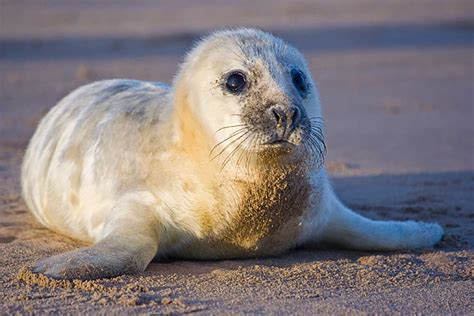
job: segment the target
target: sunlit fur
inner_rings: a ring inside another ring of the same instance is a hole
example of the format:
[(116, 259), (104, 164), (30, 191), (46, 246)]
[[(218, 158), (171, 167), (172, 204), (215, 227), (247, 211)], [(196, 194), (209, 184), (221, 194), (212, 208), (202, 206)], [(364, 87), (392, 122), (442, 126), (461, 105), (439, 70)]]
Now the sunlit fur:
[[(93, 246), (48, 258), (38, 263), (33, 270), (57, 278), (77, 278), (90, 279), (143, 271), (155, 256), (207, 259), (250, 257), (276, 255), (302, 244), (331, 244), (365, 250), (391, 250), (431, 246), (441, 239), (442, 229), (436, 224), (372, 221), (353, 213), (339, 202), (332, 191), (323, 167), (325, 150), (324, 129), (318, 92), (303, 57), (295, 48), (267, 33), (250, 28), (217, 32), (203, 39), (186, 57), (171, 87), (161, 83), (129, 80), (111, 80), (96, 82), (77, 89), (58, 103), (41, 122), (27, 149), (22, 170), (22, 183), (24, 198), (35, 217), (48, 228), (71, 237), (92, 242)], [(247, 86), (240, 94), (231, 93), (225, 89), (226, 73), (237, 69), (247, 74)], [(298, 106), (300, 117), (290, 134), (288, 126), (279, 124), (271, 111), (272, 106), (285, 111)], [(292, 83), (290, 73), (295, 67), (307, 77), (308, 93), (303, 95)], [(274, 143), (284, 136), (284, 141)]]

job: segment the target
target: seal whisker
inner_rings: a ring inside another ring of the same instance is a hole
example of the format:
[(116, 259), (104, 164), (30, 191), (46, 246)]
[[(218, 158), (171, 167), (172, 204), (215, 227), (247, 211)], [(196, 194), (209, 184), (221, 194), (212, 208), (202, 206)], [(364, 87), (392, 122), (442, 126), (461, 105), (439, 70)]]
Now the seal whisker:
[(246, 143), (248, 143), (247, 148), (246, 150), (242, 150), (237, 160), (237, 164), (236, 162), (237, 167), (239, 167), (241, 160), (244, 156), (244, 158), (250, 156), (252, 153), (252, 149), (253, 151), (252, 145), (256, 137), (256, 136), (255, 132), (252, 136), (252, 138)]
[(231, 53), (241, 62), (245, 64), (247, 63), (247, 59), (245, 57), (241, 52), (237, 52), (234, 48), (235, 47), (230, 46), (229, 48)]
[(239, 124), (237, 125), (226, 126), (221, 128), (220, 128), (217, 130), (216, 131), (214, 134), (214, 135), (218, 133), (218, 132), (223, 130), (225, 129), (239, 127), (246, 126), (246, 124)]
[[(237, 157), (236, 167), (239, 167), (240, 165), (241, 160), (243, 155), (248, 151), (244, 150), (241, 150), (241, 154), (240, 152), (238, 159)], [(250, 139), (250, 143), (254, 137), (253, 135), (252, 138)]]
[[(222, 154), (227, 148), (240, 139), (244, 136), (249, 133), (249, 131), (243, 130), (241, 132), (240, 130), (237, 134), (229, 136), (225, 141), (229, 140), (230, 139), (234, 137), (238, 136), (237, 138), (233, 140), (223, 148), (220, 152), (210, 159), (210, 161), (212, 161)], [(219, 145), (223, 143), (224, 141), (223, 141), (218, 144)], [(216, 147), (217, 145), (216, 146), (213, 147)]]
[[(259, 155), (253, 155), (249, 154), (248, 156), (247, 165), (247, 172), (251, 177), (253, 183), (257, 182), (256, 176), (257, 176), (255, 172), (252, 172), (252, 170), (251, 166), (254, 165), (258, 165), (259, 161)], [(255, 149), (260, 145), (262, 137), (259, 133), (255, 138), (251, 145), (251, 151), (249, 152), (255, 152)]]
[(261, 138), (261, 134), (257, 134), (254, 138), (250, 145), (250, 149), (248, 152), (247, 156), (247, 160), (246, 164), (247, 174), (251, 175), (252, 177), (253, 182), (256, 182), (255, 175), (252, 171), (251, 173), (251, 168), (252, 160), (258, 159), (258, 155), (256, 155), (252, 154), (257, 146), (258, 146)]
[(312, 121), (320, 122), (324, 123), (324, 118), (323, 118), (319, 116), (312, 116), (314, 117), (310, 117), (309, 120), (309, 121), (314, 122)]
[(326, 147), (325, 138), (322, 131), (319, 129), (315, 131), (311, 134), (322, 144), (324, 152), (326, 149)]
[(211, 156), (214, 150), (219, 146), (230, 139), (245, 131), (247, 129), (245, 128), (238, 129), (240, 130), (235, 131), (226, 138), (215, 145), (211, 150), (209, 154), (209, 156)]
[[(321, 143), (321, 142), (317, 137), (313, 135), (309, 135), (309, 143), (313, 150), (313, 154), (315, 155), (317, 159), (318, 165), (320, 165), (324, 163), (324, 159), (325, 147), (324, 143)], [(321, 148), (321, 144), (323, 144), (323, 148)]]
[(225, 150), (236, 142), (243, 138), (243, 137), (249, 133), (251, 132), (249, 131), (245, 131), (244, 133), (240, 135), (235, 139), (224, 147), (216, 156), (216, 157), (222, 154)]
[[(249, 129), (250, 134), (238, 143), (237, 145), (226, 158), (224, 161), (224, 166), (232, 157), (242, 145), (252, 134), (250, 130)], [(243, 137), (239, 138), (240, 139)]]
[(324, 150), (326, 150), (326, 146), (325, 142), (324, 137), (322, 134), (317, 131), (313, 131), (310, 135), (315, 138), (316, 141), (322, 145)]
[[(231, 159), (236, 152), (241, 146), (252, 134), (251, 133), (248, 135), (239, 143), (237, 145), (226, 158), (222, 166), (221, 170), (223, 170), (227, 164)], [(238, 138), (240, 139), (247, 134), (247, 133)], [(247, 132), (251, 132), (251, 130), (250, 130)]]
[(322, 126), (322, 120), (319, 119), (319, 117), (315, 117), (311, 126), (308, 130), (303, 130), (306, 136), (305, 146), (304, 146), (308, 152), (309, 155), (315, 157), (319, 166), (323, 164), (326, 150), (326, 146), (323, 133)]

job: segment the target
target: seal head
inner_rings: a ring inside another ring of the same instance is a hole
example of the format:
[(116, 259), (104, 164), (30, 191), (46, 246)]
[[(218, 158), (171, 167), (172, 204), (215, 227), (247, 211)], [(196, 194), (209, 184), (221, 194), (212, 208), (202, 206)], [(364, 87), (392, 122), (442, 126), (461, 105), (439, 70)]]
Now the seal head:
[(297, 162), (308, 161), (321, 165), (325, 149), (319, 97), (316, 87), (303, 57), (296, 49), (282, 40), (262, 31), (251, 29), (237, 29), (217, 32), (204, 39), (187, 57), (176, 80), (175, 86), (185, 86), (187, 95), (193, 105), (193, 116), (201, 123), (213, 145), (211, 152), (212, 159), (217, 159), (224, 165), (233, 160), (236, 166), (267, 164), (273, 159)]

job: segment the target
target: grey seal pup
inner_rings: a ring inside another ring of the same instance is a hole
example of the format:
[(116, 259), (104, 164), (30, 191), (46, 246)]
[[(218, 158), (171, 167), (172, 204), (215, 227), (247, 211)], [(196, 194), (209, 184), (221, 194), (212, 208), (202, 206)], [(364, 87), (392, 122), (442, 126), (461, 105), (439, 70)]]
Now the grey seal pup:
[(39, 222), (54, 231), (93, 244), (88, 247), (50, 257), (37, 263), (32, 271), (59, 279), (93, 279), (143, 272), (153, 258), (223, 259), (274, 256), (301, 245), (333, 245), (362, 250), (385, 250), (408, 249), (433, 246), (442, 238), (443, 231), (440, 225), (410, 221), (375, 221), (358, 215), (342, 204), (334, 194), (324, 168), (325, 140), (318, 91), (302, 55), (293, 47), (277, 37), (256, 29), (236, 29), (215, 32), (201, 40), (187, 56), (171, 86), (162, 83), (130, 80), (109, 80), (96, 82), (79, 88), (64, 98), (43, 118), (28, 147), (22, 168), (22, 189), (27, 205)]

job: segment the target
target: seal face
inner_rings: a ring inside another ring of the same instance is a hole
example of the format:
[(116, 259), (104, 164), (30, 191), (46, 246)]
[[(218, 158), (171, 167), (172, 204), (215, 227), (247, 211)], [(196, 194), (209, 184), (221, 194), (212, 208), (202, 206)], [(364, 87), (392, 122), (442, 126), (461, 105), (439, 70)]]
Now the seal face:
[(398, 249), (431, 245), (439, 240), (443, 230), (437, 225), (408, 222), (375, 222), (353, 213), (337, 200), (322, 168), (326, 149), (318, 92), (303, 57), (294, 47), (267, 33), (253, 29), (222, 30), (203, 39), (186, 58), (171, 87), (163, 83), (131, 80), (106, 80), (80, 87), (58, 103), (41, 122), (28, 147), (22, 168), (23, 195), (31, 211), (42, 224), (65, 235), (92, 242), (93, 246), (47, 258), (36, 265), (33, 271), (62, 279), (93, 279), (143, 271), (154, 257), (170, 256), (175, 257), (209, 259), (264, 256), (278, 254), (303, 243), (332, 243), (359, 249)]
[[(203, 83), (197, 93), (190, 92), (197, 114), (212, 133), (216, 133), (216, 144), (223, 143), (215, 148), (214, 153), (224, 145), (234, 141), (251, 152), (286, 149), (287, 154), (291, 151), (300, 151), (299, 160), (315, 159), (321, 163), (324, 155), (325, 148), (318, 94), (303, 58), (298, 51), (281, 40), (268, 34), (251, 30), (241, 30), (216, 33), (212, 39), (204, 42), (196, 51), (194, 57), (189, 59), (184, 67), (195, 69), (190, 75), (189, 81), (194, 82), (198, 76)], [(206, 81), (211, 84), (206, 86)], [(204, 76), (208, 80), (202, 80)]]

